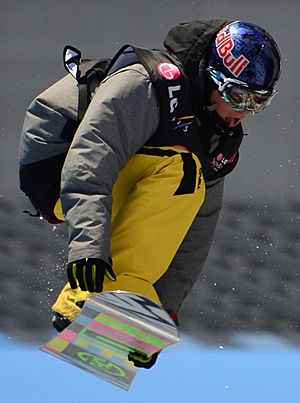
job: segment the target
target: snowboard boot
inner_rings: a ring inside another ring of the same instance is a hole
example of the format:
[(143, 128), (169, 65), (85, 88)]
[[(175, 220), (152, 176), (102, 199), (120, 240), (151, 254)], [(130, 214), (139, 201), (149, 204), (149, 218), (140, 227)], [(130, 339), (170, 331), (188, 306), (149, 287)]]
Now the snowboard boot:
[[(56, 331), (59, 332), (63, 331), (64, 329), (72, 323), (72, 321), (66, 317), (62, 315), (54, 310), (52, 310), (52, 324)], [(79, 301), (75, 303), (81, 310), (83, 306), (85, 302), (85, 301)]]
[(52, 324), (56, 331), (59, 332), (63, 331), (65, 328), (71, 324), (71, 320), (70, 320), (64, 316), (57, 312), (53, 311), (52, 312)]

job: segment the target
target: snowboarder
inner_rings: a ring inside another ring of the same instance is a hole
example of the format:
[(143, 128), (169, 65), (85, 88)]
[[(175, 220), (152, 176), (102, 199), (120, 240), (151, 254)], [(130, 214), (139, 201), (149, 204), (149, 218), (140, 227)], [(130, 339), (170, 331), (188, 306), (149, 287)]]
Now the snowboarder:
[[(242, 120), (268, 106), (276, 93), (275, 86), (281, 73), (281, 60), (278, 46), (269, 33), (255, 24), (243, 21), (207, 20), (179, 24), (169, 32), (164, 42), (166, 50), (150, 50), (129, 46), (124, 48), (110, 66), (109, 73), (95, 93), (68, 151), (61, 176), (61, 199), (56, 203), (54, 213), (58, 220), (66, 221), (69, 230), (68, 283), (61, 292), (53, 307), (53, 324), (59, 332), (77, 316), (84, 301), (93, 293), (120, 289), (141, 294), (162, 305), (175, 318), (184, 300), (189, 293), (206, 260), (212, 241), (222, 203), (224, 177), (234, 169), (238, 161), (239, 149), (243, 137)], [(156, 356), (146, 361), (135, 358), (136, 365), (150, 367), (155, 361)]]

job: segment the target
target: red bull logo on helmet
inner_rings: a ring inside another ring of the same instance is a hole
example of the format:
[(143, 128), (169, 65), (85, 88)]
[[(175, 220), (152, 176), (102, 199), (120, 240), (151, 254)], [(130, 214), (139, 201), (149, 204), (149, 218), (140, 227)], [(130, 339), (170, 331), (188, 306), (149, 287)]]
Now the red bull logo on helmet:
[(237, 58), (233, 55), (232, 51), (234, 48), (234, 42), (230, 30), (227, 32), (228, 25), (218, 32), (215, 42), (217, 52), (223, 63), (226, 68), (236, 77), (238, 77), (249, 63), (249, 60), (243, 55), (238, 56)]

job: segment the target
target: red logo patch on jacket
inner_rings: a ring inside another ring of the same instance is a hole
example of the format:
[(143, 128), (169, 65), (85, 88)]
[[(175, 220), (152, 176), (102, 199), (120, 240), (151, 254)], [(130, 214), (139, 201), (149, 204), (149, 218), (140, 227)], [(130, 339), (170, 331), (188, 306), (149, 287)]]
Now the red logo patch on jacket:
[(168, 80), (175, 80), (179, 78), (181, 74), (179, 69), (176, 65), (169, 63), (165, 62), (161, 62), (157, 67), (157, 70), (160, 76), (161, 76)]

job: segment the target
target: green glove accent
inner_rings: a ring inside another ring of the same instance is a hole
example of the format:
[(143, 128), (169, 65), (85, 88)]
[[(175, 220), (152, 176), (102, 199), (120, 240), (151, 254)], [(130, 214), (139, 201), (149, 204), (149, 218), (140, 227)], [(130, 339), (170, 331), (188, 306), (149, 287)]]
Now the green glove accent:
[(135, 352), (130, 352), (128, 355), (128, 360), (134, 363), (134, 366), (141, 368), (143, 368), (150, 369), (156, 362), (158, 356), (160, 352), (154, 353), (153, 355), (149, 355), (145, 353), (134, 351)]
[(113, 271), (111, 266), (107, 263), (100, 259), (92, 258), (85, 258), (87, 259), (82, 259), (72, 262), (67, 265), (67, 274), (68, 278), (71, 288), (75, 289), (78, 287), (80, 287), (82, 291), (96, 292), (100, 292), (103, 290), (103, 286), (104, 276), (105, 276), (112, 281), (116, 281), (116, 277)]

